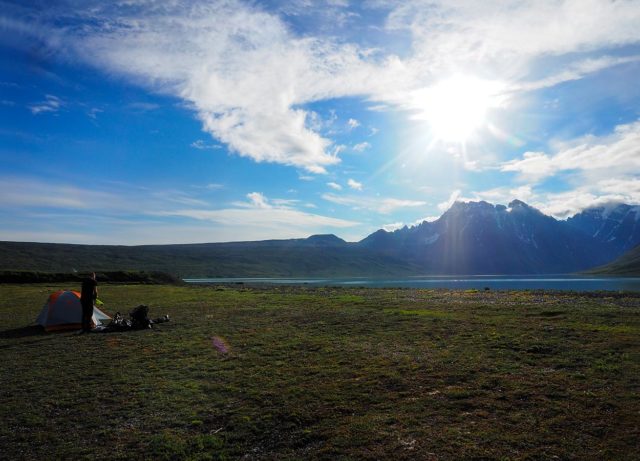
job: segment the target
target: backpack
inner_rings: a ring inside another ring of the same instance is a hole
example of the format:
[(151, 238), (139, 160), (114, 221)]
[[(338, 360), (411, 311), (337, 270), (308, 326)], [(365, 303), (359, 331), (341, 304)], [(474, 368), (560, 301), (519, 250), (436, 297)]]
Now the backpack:
[(131, 317), (132, 328), (137, 329), (142, 329), (151, 328), (151, 322), (148, 317), (148, 306), (144, 305), (140, 305), (135, 308), (129, 313), (130, 319)]

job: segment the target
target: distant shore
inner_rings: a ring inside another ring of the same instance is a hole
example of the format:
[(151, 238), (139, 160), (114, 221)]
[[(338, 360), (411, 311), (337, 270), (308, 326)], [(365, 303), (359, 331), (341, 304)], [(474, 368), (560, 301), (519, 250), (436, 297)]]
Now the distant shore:
[(486, 291), (495, 290), (533, 290), (591, 292), (640, 293), (640, 277), (623, 277), (592, 275), (555, 274), (557, 275), (532, 275), (514, 276), (510, 275), (464, 276), (401, 276), (389, 278), (377, 277), (249, 277), (187, 278), (183, 280), (190, 284), (217, 284), (263, 286), (302, 286), (319, 287), (326, 286), (347, 288), (352, 287), (387, 288), (444, 289)]
[[(180, 279), (168, 273), (156, 271), (100, 271), (96, 273), (98, 283), (129, 283), (152, 284), (178, 284), (183, 282)], [(32, 271), (0, 271), (0, 283), (15, 283), (20, 284), (43, 283), (77, 282), (80, 283), (88, 274), (76, 273), (63, 273)]]

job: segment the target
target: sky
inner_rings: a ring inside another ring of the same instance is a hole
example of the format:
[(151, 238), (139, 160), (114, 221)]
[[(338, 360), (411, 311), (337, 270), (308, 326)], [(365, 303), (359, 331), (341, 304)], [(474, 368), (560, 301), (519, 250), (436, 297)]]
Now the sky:
[(0, 1), (0, 240), (124, 245), (302, 238), (331, 232), (348, 241), (357, 241), (380, 228), (391, 230), (438, 218), (456, 200), (482, 200), (506, 205), (515, 198), (561, 220), (589, 207), (618, 202), (640, 204), (640, 0), (405, 0), (339, 0), (239, 1), (124, 0)]

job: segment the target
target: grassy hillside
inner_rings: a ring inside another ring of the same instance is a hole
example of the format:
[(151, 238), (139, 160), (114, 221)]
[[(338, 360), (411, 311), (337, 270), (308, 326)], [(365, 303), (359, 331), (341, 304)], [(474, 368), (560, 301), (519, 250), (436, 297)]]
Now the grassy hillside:
[(106, 312), (125, 311), (141, 303), (149, 304), (152, 316), (168, 313), (173, 320), (152, 330), (105, 334), (45, 334), (30, 326), (49, 292), (66, 285), (0, 286), (0, 402), (0, 444), (5, 459), (259, 459), (395, 459), (399, 460), (526, 459), (636, 460), (640, 409), (637, 380), (640, 375), (640, 298), (619, 295), (606, 297), (522, 292), (491, 293), (374, 289), (246, 288), (136, 285), (100, 287)]
[(640, 246), (639, 245), (611, 263), (591, 270), (588, 273), (608, 275), (629, 275), (640, 276)]
[(298, 240), (281, 241), (207, 244), (127, 246), (83, 245), (12, 242), (0, 242), (0, 270), (23, 270), (57, 272), (88, 271), (111, 271), (134, 270), (168, 272), (181, 277), (254, 276), (365, 276), (416, 273), (418, 269), (402, 261), (393, 258), (375, 254), (352, 245), (316, 245)]

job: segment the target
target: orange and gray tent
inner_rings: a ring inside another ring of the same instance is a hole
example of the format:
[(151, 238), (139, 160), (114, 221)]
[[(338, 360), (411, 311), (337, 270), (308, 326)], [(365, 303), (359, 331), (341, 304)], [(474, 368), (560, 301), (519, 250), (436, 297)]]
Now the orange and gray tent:
[[(36, 321), (39, 325), (43, 326), (46, 331), (68, 330), (81, 328), (82, 318), (82, 308), (80, 300), (80, 293), (75, 291), (58, 291), (50, 295)], [(96, 326), (103, 320), (108, 320), (111, 318), (94, 305), (92, 319), (92, 329)]]

